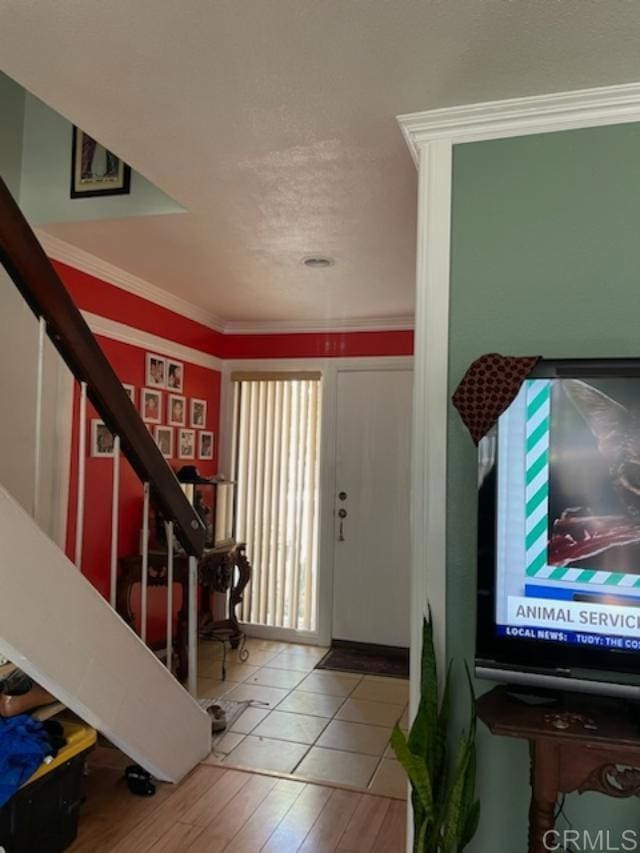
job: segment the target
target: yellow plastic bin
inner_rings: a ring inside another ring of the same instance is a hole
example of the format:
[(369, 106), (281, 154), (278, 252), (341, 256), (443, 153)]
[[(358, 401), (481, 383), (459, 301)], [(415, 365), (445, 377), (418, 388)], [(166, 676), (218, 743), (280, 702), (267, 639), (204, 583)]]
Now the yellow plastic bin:
[(62, 723), (67, 744), (49, 764), (43, 763), (39, 768), (11, 799), (0, 810), (0, 846), (8, 853), (61, 853), (76, 839), (78, 815), (82, 799), (84, 772), (87, 754), (96, 743), (96, 731), (85, 725), (66, 722)]

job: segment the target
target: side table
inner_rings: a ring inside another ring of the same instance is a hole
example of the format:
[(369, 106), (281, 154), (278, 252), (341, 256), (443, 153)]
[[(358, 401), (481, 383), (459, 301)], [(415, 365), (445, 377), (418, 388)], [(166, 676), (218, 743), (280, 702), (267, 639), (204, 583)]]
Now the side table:
[(532, 790), (529, 817), (529, 853), (545, 853), (556, 844), (554, 830), (558, 795), (574, 792), (594, 791), (616, 798), (627, 798), (640, 795), (640, 728), (637, 717), (632, 716), (620, 701), (574, 694), (564, 695), (560, 705), (530, 706), (510, 697), (505, 687), (497, 687), (477, 700), (477, 715), (495, 735), (525, 739), (529, 742), (531, 761), (530, 781)]
[[(226, 643), (240, 652), (241, 660), (247, 660), (249, 652), (244, 648), (245, 635), (239, 624), (236, 611), (242, 600), (244, 590), (251, 578), (252, 570), (246, 555), (246, 544), (233, 542), (214, 548), (206, 549), (198, 565), (198, 579), (203, 588), (202, 606), (199, 616), (199, 630), (202, 637), (224, 643), (223, 671), (226, 663)], [(187, 626), (188, 622), (187, 602), (188, 598), (188, 561), (187, 556), (176, 554), (174, 558), (174, 581), (182, 587), (182, 602), (178, 614), (175, 641), (175, 650), (178, 657), (177, 678), (182, 682), (186, 681), (188, 670)], [(135, 627), (135, 616), (131, 601), (131, 595), (134, 585), (141, 582), (142, 570), (142, 558), (137, 554), (120, 559), (116, 610), (130, 626)], [(167, 551), (149, 551), (148, 587), (167, 586)], [(224, 619), (214, 620), (211, 610), (212, 592), (228, 593), (227, 613)], [(151, 648), (164, 649), (164, 640), (157, 643), (149, 643)]]

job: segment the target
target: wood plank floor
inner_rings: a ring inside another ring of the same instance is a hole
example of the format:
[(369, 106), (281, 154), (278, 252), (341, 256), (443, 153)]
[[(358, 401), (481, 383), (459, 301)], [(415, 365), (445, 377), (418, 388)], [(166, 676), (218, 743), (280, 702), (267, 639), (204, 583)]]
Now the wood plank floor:
[(156, 795), (148, 799), (135, 797), (129, 793), (122, 775), (125, 758), (113, 750), (97, 749), (90, 764), (86, 801), (81, 812), (78, 839), (70, 850), (85, 853), (128, 853), (217, 853), (222, 850), (228, 853), (310, 853), (405, 853), (406, 802), (347, 790), (208, 765), (200, 765), (178, 786), (159, 784)]

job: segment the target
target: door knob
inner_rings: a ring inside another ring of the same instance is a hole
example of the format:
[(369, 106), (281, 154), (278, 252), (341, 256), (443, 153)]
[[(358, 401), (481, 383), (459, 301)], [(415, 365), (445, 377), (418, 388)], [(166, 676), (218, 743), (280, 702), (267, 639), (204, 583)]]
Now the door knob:
[(340, 491), (338, 495), (339, 500), (344, 501), (346, 500), (348, 496), (346, 492), (344, 491)]
[(341, 508), (338, 512), (338, 516), (340, 520), (338, 541), (345, 541), (344, 532), (344, 520), (348, 514), (345, 508)]

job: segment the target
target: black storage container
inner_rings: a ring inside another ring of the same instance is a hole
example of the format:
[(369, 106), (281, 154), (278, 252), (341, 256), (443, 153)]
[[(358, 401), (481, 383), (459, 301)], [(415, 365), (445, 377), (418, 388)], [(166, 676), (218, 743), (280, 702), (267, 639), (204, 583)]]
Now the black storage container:
[(82, 726), (64, 723), (68, 744), (50, 765), (42, 765), (40, 769), (0, 810), (0, 846), (8, 853), (61, 853), (76, 839), (79, 811), (82, 800), (86, 758), (96, 739), (95, 730)]

